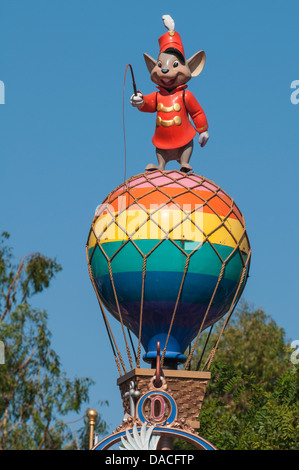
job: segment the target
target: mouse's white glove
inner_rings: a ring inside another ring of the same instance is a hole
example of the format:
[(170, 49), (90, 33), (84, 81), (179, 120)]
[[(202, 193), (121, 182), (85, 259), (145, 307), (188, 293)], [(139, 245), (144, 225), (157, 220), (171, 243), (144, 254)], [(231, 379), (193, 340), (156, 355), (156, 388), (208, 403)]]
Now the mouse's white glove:
[(130, 101), (131, 105), (138, 108), (142, 106), (144, 102), (142, 93), (138, 91), (137, 94), (138, 95), (133, 94), (130, 99)]
[(199, 134), (199, 143), (201, 147), (204, 147), (206, 144), (209, 138), (209, 134), (208, 131), (205, 131)]

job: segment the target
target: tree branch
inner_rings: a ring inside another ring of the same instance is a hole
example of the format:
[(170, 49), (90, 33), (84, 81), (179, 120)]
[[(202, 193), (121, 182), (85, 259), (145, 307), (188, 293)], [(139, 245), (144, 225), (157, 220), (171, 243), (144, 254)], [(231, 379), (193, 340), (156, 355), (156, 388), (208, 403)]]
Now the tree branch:
[(8, 289), (8, 291), (6, 297), (6, 306), (4, 311), (0, 319), (0, 323), (2, 322), (7, 314), (10, 310), (12, 305), (13, 298), (16, 292), (21, 275), (24, 268), (25, 263), (27, 259), (31, 258), (35, 255), (34, 254), (30, 254), (30, 255), (25, 256), (21, 261), (11, 284)]

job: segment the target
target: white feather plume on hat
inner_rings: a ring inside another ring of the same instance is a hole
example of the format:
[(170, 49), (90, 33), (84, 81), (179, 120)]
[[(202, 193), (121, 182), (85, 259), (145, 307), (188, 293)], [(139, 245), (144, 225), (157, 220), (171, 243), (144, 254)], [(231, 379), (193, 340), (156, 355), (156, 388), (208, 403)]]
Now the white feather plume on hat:
[(164, 23), (164, 26), (170, 31), (174, 31), (175, 27), (175, 23), (171, 16), (169, 15), (164, 15), (163, 14), (162, 19)]

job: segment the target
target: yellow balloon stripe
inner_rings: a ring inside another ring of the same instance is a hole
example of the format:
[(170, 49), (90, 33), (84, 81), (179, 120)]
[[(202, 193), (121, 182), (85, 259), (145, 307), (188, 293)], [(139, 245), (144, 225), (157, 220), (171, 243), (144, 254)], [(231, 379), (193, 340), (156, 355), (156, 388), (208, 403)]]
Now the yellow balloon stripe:
[[(147, 239), (159, 239), (170, 238), (176, 240), (184, 240), (200, 242), (206, 241), (208, 236), (209, 241), (214, 244), (218, 244), (235, 248), (240, 242), (240, 248), (243, 252), (248, 253), (249, 247), (247, 237), (243, 237), (241, 243), (240, 240), (244, 232), (244, 228), (238, 219), (228, 218), (225, 220), (216, 214), (204, 213), (201, 209), (191, 213), (187, 211), (177, 210), (164, 209), (152, 210), (149, 216), (144, 210), (127, 210), (119, 214), (106, 212), (98, 217), (94, 225), (95, 235), (100, 243), (108, 243), (114, 241), (124, 241), (130, 238), (134, 240)], [(88, 247), (91, 248), (95, 245), (96, 239), (92, 231), (88, 243)]]

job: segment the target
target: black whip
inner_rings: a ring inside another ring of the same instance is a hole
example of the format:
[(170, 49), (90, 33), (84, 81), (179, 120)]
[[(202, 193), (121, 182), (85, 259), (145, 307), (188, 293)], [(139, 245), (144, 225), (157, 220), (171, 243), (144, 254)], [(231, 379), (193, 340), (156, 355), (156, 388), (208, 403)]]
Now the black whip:
[(125, 126), (125, 115), (124, 110), (125, 106), (124, 105), (125, 91), (126, 75), (128, 67), (130, 67), (131, 72), (134, 95), (137, 96), (137, 91), (136, 84), (133, 71), (131, 64), (127, 64), (126, 68), (125, 69), (124, 81), (123, 88), (123, 124), (124, 144), (125, 162), (124, 181), (126, 181), (126, 145)]

